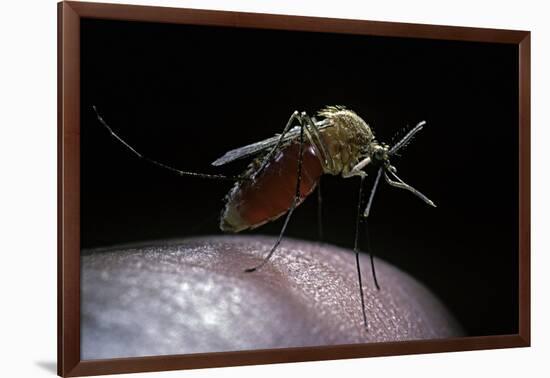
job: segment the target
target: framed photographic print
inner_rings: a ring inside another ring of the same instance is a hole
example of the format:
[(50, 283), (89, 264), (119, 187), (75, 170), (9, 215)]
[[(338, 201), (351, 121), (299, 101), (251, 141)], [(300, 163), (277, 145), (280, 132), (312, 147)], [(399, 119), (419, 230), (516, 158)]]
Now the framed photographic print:
[(530, 144), (530, 32), (517, 31), (92, 3), (59, 2), (59, 305), (58, 374), (71, 376), (528, 346), (530, 342)]

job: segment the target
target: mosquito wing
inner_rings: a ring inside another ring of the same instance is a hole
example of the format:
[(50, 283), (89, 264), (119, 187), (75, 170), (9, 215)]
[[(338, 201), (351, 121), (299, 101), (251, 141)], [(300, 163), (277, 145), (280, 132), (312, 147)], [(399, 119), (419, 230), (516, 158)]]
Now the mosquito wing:
[[(228, 151), (222, 156), (214, 161), (211, 165), (220, 166), (236, 160), (248, 157), (260, 153), (265, 150), (276, 145), (280, 137), (280, 133), (270, 138), (252, 144)], [(285, 142), (299, 137), (300, 133), (300, 126), (295, 126), (288, 131), (283, 138), (283, 142)], [(319, 131), (331, 125), (323, 120), (315, 123)]]

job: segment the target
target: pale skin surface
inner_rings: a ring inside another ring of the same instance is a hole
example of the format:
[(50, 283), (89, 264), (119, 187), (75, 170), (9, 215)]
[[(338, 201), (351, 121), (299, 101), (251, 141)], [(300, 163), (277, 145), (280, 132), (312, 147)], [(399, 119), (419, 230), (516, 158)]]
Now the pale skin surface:
[(258, 263), (272, 246), (275, 239), (268, 237), (232, 236), (213, 236), (83, 252), (81, 297), (82, 303), (81, 357), (91, 359), (292, 347), (455, 337), (463, 335), (461, 328), (439, 300), (422, 285), (403, 272), (378, 259), (376, 267), (381, 290), (376, 290), (369, 267), (368, 255), (362, 253), (363, 281), (369, 330), (364, 329), (353, 252), (330, 245), (287, 239), (283, 241), (270, 261), (261, 270), (245, 274), (244, 269)]

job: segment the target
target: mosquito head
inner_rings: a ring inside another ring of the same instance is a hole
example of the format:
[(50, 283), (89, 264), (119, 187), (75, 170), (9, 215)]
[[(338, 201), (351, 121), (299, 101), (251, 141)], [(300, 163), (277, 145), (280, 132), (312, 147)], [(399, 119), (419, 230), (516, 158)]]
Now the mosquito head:
[[(404, 182), (397, 176), (397, 170), (390, 162), (390, 157), (394, 154), (397, 149), (395, 146), (391, 148), (387, 145), (382, 143), (382, 144), (375, 143), (371, 145), (369, 156), (372, 162), (379, 168), (377, 180), (382, 174), (386, 182), (392, 186), (410, 191), (429, 205), (435, 207), (437, 206), (433, 202), (420, 192)], [(402, 148), (402, 144), (397, 146)], [(368, 215), (368, 210), (364, 213)]]
[(372, 162), (377, 166), (381, 166), (387, 168), (390, 166), (390, 149), (388, 145), (384, 144), (380, 144), (376, 143), (378, 144), (373, 145), (372, 150), (370, 154)]
[(417, 190), (404, 182), (397, 175), (397, 170), (390, 162), (390, 157), (396, 154), (398, 150), (402, 148), (408, 144), (416, 133), (422, 129), (426, 122), (422, 121), (406, 134), (403, 138), (390, 148), (388, 145), (374, 141), (367, 147), (367, 152), (368, 156), (361, 163), (356, 166), (359, 170), (368, 164), (371, 163), (378, 167), (378, 173), (372, 190), (370, 199), (363, 216), (367, 218), (370, 208), (370, 203), (372, 200), (373, 194), (378, 184), (380, 177), (383, 176), (386, 182), (392, 186), (410, 191), (416, 196), (431, 206), (436, 207), (433, 201)]

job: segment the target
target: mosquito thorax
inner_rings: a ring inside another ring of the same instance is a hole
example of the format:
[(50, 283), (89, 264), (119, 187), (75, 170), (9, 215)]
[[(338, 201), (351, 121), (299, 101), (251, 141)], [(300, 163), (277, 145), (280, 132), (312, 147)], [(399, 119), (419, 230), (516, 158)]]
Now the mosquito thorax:
[(328, 167), (325, 167), (325, 173), (336, 175), (349, 173), (358, 162), (367, 155), (369, 147), (374, 141), (374, 135), (368, 124), (358, 115), (353, 111), (342, 106), (328, 106), (319, 111), (317, 115), (324, 118), (332, 126), (325, 129), (321, 132), (322, 137), (327, 149), (327, 152), (330, 157), (330, 163)]

